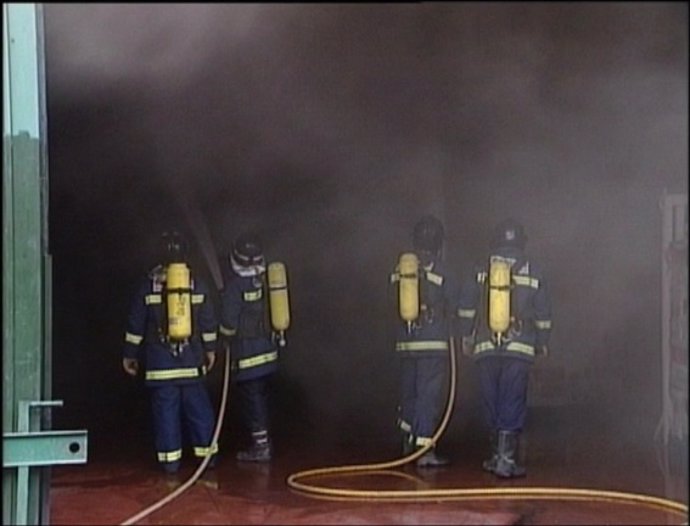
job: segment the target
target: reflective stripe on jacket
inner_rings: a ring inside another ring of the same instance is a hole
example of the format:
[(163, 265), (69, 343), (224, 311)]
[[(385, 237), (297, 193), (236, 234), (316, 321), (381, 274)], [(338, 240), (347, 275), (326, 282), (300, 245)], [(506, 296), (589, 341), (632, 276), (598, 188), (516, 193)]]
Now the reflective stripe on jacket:
[(396, 317), (396, 337), (395, 350), (398, 355), (410, 357), (441, 356), (447, 354), (449, 344), (448, 340), (452, 333), (456, 322), (460, 288), (457, 280), (441, 261), (433, 261), (425, 265), (420, 265), (419, 280), (419, 306), (420, 314), (417, 320), (408, 328), (407, 324), (401, 319), (398, 310), (398, 290), (400, 279), (400, 274), (397, 266), (389, 277), (389, 293)]
[(278, 349), (272, 340), (268, 309), (265, 272), (243, 276), (232, 271), (227, 277), (226, 284), (221, 296), (222, 306), (219, 332), (230, 344), (234, 381), (248, 380), (271, 374), (277, 370), (279, 355)]

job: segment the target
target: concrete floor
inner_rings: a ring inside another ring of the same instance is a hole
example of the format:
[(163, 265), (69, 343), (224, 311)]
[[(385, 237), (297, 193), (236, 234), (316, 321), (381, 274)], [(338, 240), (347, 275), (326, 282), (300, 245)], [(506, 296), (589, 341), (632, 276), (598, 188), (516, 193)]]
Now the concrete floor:
[[(289, 474), (310, 468), (383, 461), (396, 458), (396, 452), (387, 445), (373, 444), (368, 448), (336, 447), (320, 450), (289, 443), (278, 444), (272, 465), (244, 464), (235, 462), (231, 448), (222, 456), (218, 467), (168, 505), (141, 520), (140, 524), (511, 524), (538, 525), (573, 524), (681, 524), (688, 520), (677, 514), (643, 505), (598, 501), (526, 500), (507, 499), (417, 502), (334, 501), (297, 494), (285, 482)], [(500, 480), (482, 471), (479, 464), (484, 452), (479, 443), (462, 444), (449, 441), (438, 446), (454, 460), (450, 467), (433, 470), (419, 470), (409, 465), (397, 470), (405, 476), (368, 475), (304, 480), (311, 484), (368, 489), (473, 488), (540, 486), (596, 489), (639, 493), (669, 498), (687, 503), (687, 469), (672, 480), (663, 476), (652, 455), (642, 455), (629, 445), (606, 441), (593, 445), (591, 440), (568, 440), (570, 433), (551, 432), (552, 440), (544, 441), (541, 429), (550, 425), (547, 419), (542, 419), (542, 426), (529, 437), (526, 457), (528, 477), (515, 480)], [(144, 447), (132, 447), (130, 443), (98, 448), (87, 465), (53, 468), (51, 495), (51, 524), (118, 524), (170, 493), (175, 485), (159, 473)], [(190, 458), (186, 458), (178, 483), (185, 482), (198, 465)]]

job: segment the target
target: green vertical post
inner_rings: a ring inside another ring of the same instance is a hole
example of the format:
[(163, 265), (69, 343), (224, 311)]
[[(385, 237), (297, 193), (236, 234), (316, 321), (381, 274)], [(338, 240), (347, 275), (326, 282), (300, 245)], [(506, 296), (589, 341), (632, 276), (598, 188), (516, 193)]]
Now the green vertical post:
[[(3, 433), (18, 431), (19, 424), (19, 407), (22, 402), (50, 398), (50, 370), (45, 368), (50, 362), (47, 329), (51, 315), (50, 305), (45, 303), (48, 255), (48, 187), (46, 154), (45, 81), (42, 10), (39, 4), (3, 3), (3, 298)], [(47, 522), (42, 468), (28, 468), (26, 499), (17, 486), (18, 474), (16, 470), (3, 469), (3, 524), (38, 523)], [(40, 411), (33, 411), (29, 416), (30, 429), (42, 428)]]

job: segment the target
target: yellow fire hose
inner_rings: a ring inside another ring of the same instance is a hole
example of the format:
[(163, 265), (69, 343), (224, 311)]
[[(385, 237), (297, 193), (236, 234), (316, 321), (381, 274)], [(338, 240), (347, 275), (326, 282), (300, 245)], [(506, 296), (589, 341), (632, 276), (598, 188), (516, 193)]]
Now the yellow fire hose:
[(418, 458), (435, 445), (447, 426), (453, 409), (456, 387), (456, 357), (453, 338), (449, 341), (450, 367), (450, 376), (449, 397), (443, 418), (430, 443), (411, 454), (401, 458), (385, 462), (317, 468), (293, 473), (286, 478), (288, 486), (300, 493), (330, 500), (375, 500), (398, 501), (458, 500), (497, 499), (519, 499), (600, 500), (641, 504), (660, 508), (683, 515), (687, 520), (688, 506), (682, 503), (654, 496), (624, 492), (576, 488), (536, 487), (484, 488), (450, 488), (403, 490), (380, 490), (335, 488), (299, 482), (308, 478), (328, 476), (338, 474), (371, 474), (410, 463)]

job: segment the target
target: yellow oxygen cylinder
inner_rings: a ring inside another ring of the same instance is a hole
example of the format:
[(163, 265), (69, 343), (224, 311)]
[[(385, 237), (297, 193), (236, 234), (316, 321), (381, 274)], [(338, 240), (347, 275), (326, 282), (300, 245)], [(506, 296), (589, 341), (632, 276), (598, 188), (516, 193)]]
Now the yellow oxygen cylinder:
[(168, 336), (173, 341), (182, 341), (190, 337), (192, 332), (191, 299), (191, 292), (190, 271), (185, 263), (170, 263), (167, 268), (167, 302), (168, 324)]
[(289, 299), (286, 269), (284, 264), (280, 262), (273, 262), (268, 265), (267, 272), (268, 277), (269, 299), (270, 316), (272, 328), (279, 336), (278, 344), (282, 346), (285, 346), (285, 331), (289, 328), (290, 320)]
[(402, 319), (406, 322), (408, 330), (411, 330), (411, 325), (419, 317), (419, 262), (415, 253), (404, 253), (400, 255), (399, 264), (399, 312)]
[(510, 325), (510, 320), (511, 314), (510, 310), (511, 269), (509, 263), (503, 260), (495, 259), (491, 259), (489, 269), (489, 287), (488, 310), (488, 318), (489, 326), (499, 345)]

